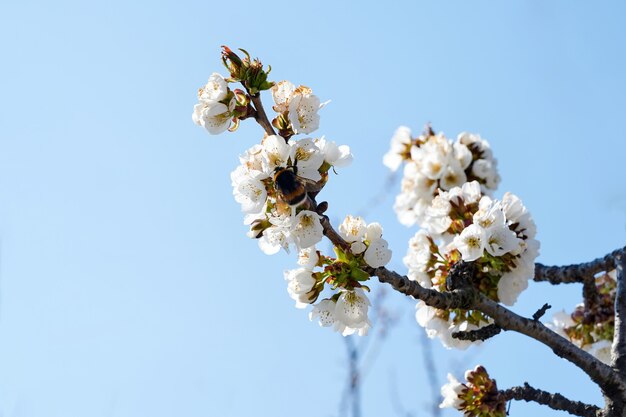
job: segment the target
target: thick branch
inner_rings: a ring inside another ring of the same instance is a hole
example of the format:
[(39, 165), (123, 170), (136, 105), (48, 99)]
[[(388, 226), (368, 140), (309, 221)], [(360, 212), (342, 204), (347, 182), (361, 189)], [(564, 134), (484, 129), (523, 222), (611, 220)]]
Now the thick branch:
[(256, 112), (254, 115), (255, 119), (263, 128), (268, 135), (274, 135), (276, 134), (266, 114), (262, 104), (260, 94), (250, 95), (251, 100), (254, 105)]
[(612, 366), (621, 376), (622, 380), (626, 382), (626, 281), (626, 250), (618, 256), (616, 263), (616, 277), (617, 283), (615, 305), (615, 330), (612, 348)]
[(626, 387), (610, 367), (549, 329), (540, 322), (522, 317), (509, 310), (483, 295), (479, 293), (479, 299), (474, 308), (492, 317), (497, 325), (506, 330), (512, 330), (524, 334), (550, 347), (555, 354), (573, 363), (589, 375), (592, 380), (602, 388), (604, 392), (626, 392)]
[(568, 265), (566, 266), (547, 266), (537, 263), (535, 266), (535, 274), (534, 281), (540, 282), (546, 281), (552, 284), (573, 283), (583, 283), (586, 279), (592, 279), (598, 273), (604, 271), (608, 271), (614, 268), (615, 258), (618, 254), (623, 252), (626, 248), (620, 248), (602, 257), (586, 263)]
[(500, 391), (499, 395), (501, 399), (505, 401), (514, 400), (523, 400), (529, 402), (535, 402), (549, 407), (556, 410), (562, 410), (574, 415), (586, 417), (596, 417), (599, 410), (597, 406), (587, 404), (577, 401), (570, 400), (558, 393), (553, 394), (531, 387), (527, 382), (521, 387), (514, 387), (504, 391)]

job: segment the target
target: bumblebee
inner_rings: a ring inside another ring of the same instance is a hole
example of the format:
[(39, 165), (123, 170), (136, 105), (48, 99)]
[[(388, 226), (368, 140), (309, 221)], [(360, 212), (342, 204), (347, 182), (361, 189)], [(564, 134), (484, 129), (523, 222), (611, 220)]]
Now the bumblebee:
[(302, 178), (297, 175), (297, 168), (294, 164), (293, 166), (282, 167), (278, 167), (275, 169), (273, 178), (275, 188), (281, 199), (290, 206), (295, 207), (305, 202), (308, 196), (307, 192), (306, 179)]

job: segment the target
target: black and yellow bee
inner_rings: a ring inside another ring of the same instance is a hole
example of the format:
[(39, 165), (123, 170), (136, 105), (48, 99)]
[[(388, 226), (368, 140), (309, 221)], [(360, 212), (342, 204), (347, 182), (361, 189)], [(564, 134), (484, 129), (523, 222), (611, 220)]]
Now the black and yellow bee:
[(293, 207), (298, 206), (307, 200), (307, 182), (310, 181), (298, 176), (297, 173), (297, 166), (293, 165), (283, 167), (278, 167), (275, 169), (273, 178), (275, 188), (281, 200)]

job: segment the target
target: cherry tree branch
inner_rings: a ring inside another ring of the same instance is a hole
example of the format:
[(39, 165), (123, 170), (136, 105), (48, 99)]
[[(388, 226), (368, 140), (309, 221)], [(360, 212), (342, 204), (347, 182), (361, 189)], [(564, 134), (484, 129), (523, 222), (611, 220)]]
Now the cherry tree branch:
[(616, 278), (617, 284), (615, 304), (615, 330), (611, 356), (612, 356), (612, 366), (621, 376), (626, 383), (626, 281), (626, 249), (617, 257), (616, 266)]
[(261, 99), (260, 94), (257, 93), (256, 95), (249, 94), (252, 102), (254, 105), (256, 112), (254, 115), (255, 119), (268, 135), (274, 135), (276, 134), (265, 112)]
[(514, 387), (499, 392), (499, 398), (505, 401), (514, 400), (523, 400), (527, 402), (535, 402), (549, 407), (556, 410), (562, 410), (574, 415), (585, 417), (596, 417), (599, 410), (599, 407), (568, 399), (559, 393), (552, 394), (532, 387), (527, 383), (522, 386)]
[(495, 323), (505, 330), (512, 330), (530, 337), (544, 344), (552, 349), (555, 354), (573, 363), (589, 375), (591, 379), (605, 391), (618, 391), (626, 392), (626, 387), (610, 367), (551, 330), (538, 321), (520, 316), (497, 303), (480, 293), (479, 299), (474, 308), (493, 318)]
[(621, 253), (626, 250), (626, 247), (617, 249), (601, 258), (585, 263), (562, 266), (548, 266), (538, 263), (535, 266), (535, 274), (534, 281), (541, 282), (546, 281), (552, 284), (575, 283), (582, 283), (587, 279), (592, 279), (597, 273), (613, 269), (615, 262), (615, 258)]

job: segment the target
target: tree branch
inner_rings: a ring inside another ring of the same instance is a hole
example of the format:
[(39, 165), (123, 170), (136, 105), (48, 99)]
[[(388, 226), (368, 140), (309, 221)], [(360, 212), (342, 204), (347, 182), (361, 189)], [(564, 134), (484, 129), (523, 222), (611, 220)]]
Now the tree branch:
[(617, 249), (601, 258), (596, 259), (587, 263), (575, 264), (564, 266), (548, 266), (538, 263), (535, 266), (535, 274), (534, 281), (539, 282), (546, 281), (552, 284), (575, 283), (583, 283), (585, 278), (592, 279), (599, 272), (611, 270), (615, 262), (615, 257), (619, 254), (626, 250), (626, 248)]
[(451, 335), (452, 337), (460, 340), (464, 340), (475, 341), (479, 340), (483, 341), (499, 334), (503, 330), (497, 324), (493, 323), (486, 326), (480, 328), (476, 330), (467, 331), (463, 331), (453, 332)]
[(276, 134), (265, 112), (261, 99), (260, 94), (252, 95), (249, 94), (252, 102), (254, 105), (256, 111), (254, 115), (255, 119), (268, 135), (274, 135)]
[(499, 392), (500, 399), (505, 401), (514, 400), (523, 400), (529, 402), (535, 402), (549, 407), (556, 410), (562, 410), (574, 415), (585, 417), (596, 417), (597, 413), (600, 409), (596, 406), (587, 404), (577, 401), (570, 400), (558, 393), (553, 394), (531, 387), (528, 383), (524, 383), (524, 386), (515, 387)]
[(612, 346), (612, 366), (620, 375), (625, 382), (626, 380), (626, 281), (626, 250), (617, 257), (616, 264), (616, 277), (617, 285), (615, 299), (615, 327), (614, 338)]
[(495, 302), (482, 294), (479, 294), (479, 299), (474, 308), (493, 318), (496, 324), (505, 330), (512, 330), (530, 337), (550, 347), (556, 355), (573, 363), (589, 375), (592, 380), (606, 392), (626, 391), (626, 386), (618, 377), (610, 367), (546, 327), (541, 322), (522, 317)]

